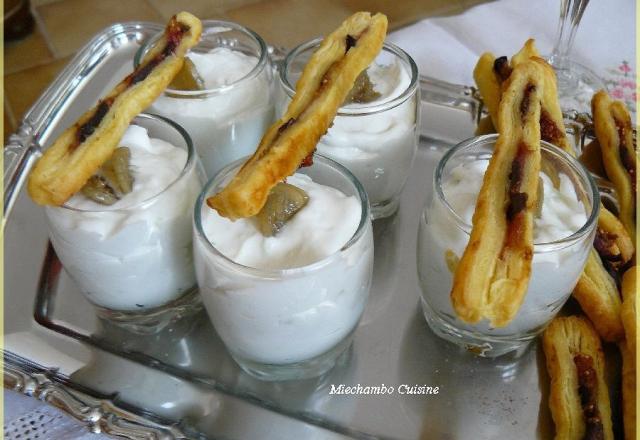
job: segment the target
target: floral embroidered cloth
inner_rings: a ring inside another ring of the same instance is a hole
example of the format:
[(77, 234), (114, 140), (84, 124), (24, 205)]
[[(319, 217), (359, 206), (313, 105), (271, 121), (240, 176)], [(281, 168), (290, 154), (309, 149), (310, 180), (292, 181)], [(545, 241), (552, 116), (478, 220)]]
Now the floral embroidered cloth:
[[(426, 19), (392, 33), (389, 38), (412, 55), (422, 74), (460, 84), (474, 84), (472, 74), (474, 66), (480, 54), (489, 50), (497, 55), (511, 55), (518, 51), (529, 37), (535, 38), (538, 49), (544, 54), (550, 54), (555, 42), (560, 12), (560, 0), (501, 0), (472, 7), (460, 15)], [(635, 28), (636, 2), (632, 0), (619, 0), (615, 2), (591, 1), (588, 5), (578, 29), (571, 54), (572, 59), (590, 68), (604, 80), (612, 97), (624, 101), (631, 111), (635, 112), (637, 91), (635, 58)]]

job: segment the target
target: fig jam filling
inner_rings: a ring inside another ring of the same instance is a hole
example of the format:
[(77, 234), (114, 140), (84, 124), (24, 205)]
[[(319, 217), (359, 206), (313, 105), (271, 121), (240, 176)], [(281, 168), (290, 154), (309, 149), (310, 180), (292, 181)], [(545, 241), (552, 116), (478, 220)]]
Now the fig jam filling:
[(586, 430), (584, 440), (604, 440), (604, 430), (600, 414), (597, 405), (597, 377), (596, 372), (593, 366), (593, 360), (591, 356), (583, 354), (576, 354), (573, 359), (576, 366), (578, 381), (578, 391), (580, 398), (586, 426)]
[(525, 162), (527, 154), (527, 146), (522, 142), (512, 163), (511, 171), (509, 175), (509, 183), (508, 196), (509, 200), (506, 212), (507, 219), (511, 222), (519, 213), (525, 209), (528, 197), (528, 194), (520, 192), (520, 187), (522, 183)]
[(636, 166), (634, 158), (629, 154), (628, 146), (626, 144), (625, 130), (630, 128), (622, 122), (614, 118), (618, 134), (619, 140), (619, 154), (621, 162), (623, 166), (629, 175), (632, 189), (633, 192), (636, 193)]
[(541, 135), (541, 139), (545, 141), (553, 144), (558, 145), (559, 140), (563, 138), (564, 134), (557, 126), (551, 118), (549, 114), (543, 109), (541, 109), (540, 121)]
[(89, 119), (89, 120), (77, 128), (77, 132), (76, 141), (71, 150), (75, 149), (79, 145), (85, 141), (90, 136), (91, 136), (101, 121), (108, 112), (115, 98), (109, 98), (101, 101), (98, 105), (93, 115)]
[(523, 119), (528, 112), (530, 104), (530, 95), (536, 90), (536, 86), (530, 83), (525, 86), (522, 100), (520, 104), (520, 113)]
[(345, 41), (346, 44), (345, 53), (349, 51), (351, 48), (355, 46), (357, 42), (357, 38), (351, 35), (347, 35)]
[(166, 34), (167, 41), (163, 50), (143, 66), (139, 66), (133, 73), (128, 76), (125, 80), (130, 86), (134, 85), (139, 82), (144, 80), (156, 66), (169, 56), (172, 55), (180, 43), (185, 32), (189, 31), (189, 28), (179, 23), (173, 18), (168, 26)]
[(617, 236), (616, 234), (607, 232), (598, 227), (593, 245), (598, 254), (605, 269), (614, 280), (619, 287), (621, 283), (621, 279), (620, 275), (623, 264), (622, 257), (615, 243)]
[(510, 75), (513, 69), (509, 65), (508, 60), (506, 56), (503, 56), (496, 59), (494, 63), (493, 69), (496, 74), (500, 80), (502, 82), (506, 81)]

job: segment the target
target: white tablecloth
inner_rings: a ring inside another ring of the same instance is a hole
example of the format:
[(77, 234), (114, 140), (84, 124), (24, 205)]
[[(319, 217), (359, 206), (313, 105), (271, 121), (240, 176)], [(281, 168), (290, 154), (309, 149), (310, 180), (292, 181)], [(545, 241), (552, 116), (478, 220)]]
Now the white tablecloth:
[[(519, 50), (527, 39), (534, 38), (541, 54), (550, 54), (555, 42), (560, 10), (560, 0), (500, 0), (473, 7), (459, 15), (426, 19), (391, 34), (389, 39), (407, 51), (415, 60), (422, 74), (454, 83), (473, 85), (472, 69), (481, 53), (489, 51), (498, 56), (504, 55), (511, 56)], [(634, 0), (591, 0), (586, 9), (576, 35), (571, 58), (591, 69), (605, 81), (612, 97), (622, 100), (634, 111), (636, 102), (635, 29), (636, 4)]]

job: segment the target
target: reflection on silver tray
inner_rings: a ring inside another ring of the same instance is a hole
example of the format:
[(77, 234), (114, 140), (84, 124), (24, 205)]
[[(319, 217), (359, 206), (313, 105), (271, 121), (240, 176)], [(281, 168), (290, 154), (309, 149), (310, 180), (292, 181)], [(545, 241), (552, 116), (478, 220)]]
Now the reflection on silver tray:
[[(481, 359), (440, 340), (430, 332), (420, 310), (415, 254), (418, 220), (425, 200), (431, 195), (433, 168), (444, 150), (473, 135), (483, 111), (475, 89), (422, 77), (422, 137), (418, 154), (402, 198), (398, 215), (375, 223), (375, 268), (370, 300), (350, 350), (335, 369), (320, 379), (281, 383), (263, 383), (243, 374), (229, 356), (204, 313), (191, 320), (177, 322), (156, 335), (135, 335), (101, 321), (62, 268), (48, 242), (42, 210), (32, 204), (21, 187), (35, 154), (131, 69), (131, 60), (141, 41), (163, 29), (158, 24), (134, 23), (113, 26), (103, 32), (78, 54), (27, 115), (18, 133), (11, 137), (5, 152), (5, 354), (5, 384), (41, 398), (51, 395), (43, 389), (55, 389), (53, 402), (90, 425), (109, 420), (108, 430), (130, 438), (175, 438), (212, 436), (230, 438), (489, 438), (550, 438), (553, 429), (547, 406), (547, 378), (540, 350), (534, 345), (521, 358)], [(330, 390), (342, 384), (349, 386), (393, 386), (393, 395), (334, 395)], [(580, 149), (590, 138), (589, 121), (578, 115), (567, 115), (569, 127)], [(401, 395), (400, 386), (424, 385), (440, 387), (437, 395)]]

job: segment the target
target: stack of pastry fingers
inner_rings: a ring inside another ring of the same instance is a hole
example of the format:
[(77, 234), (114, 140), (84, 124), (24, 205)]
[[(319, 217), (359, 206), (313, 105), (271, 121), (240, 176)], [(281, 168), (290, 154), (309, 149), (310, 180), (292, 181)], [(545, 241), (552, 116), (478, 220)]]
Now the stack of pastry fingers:
[[(604, 90), (593, 96), (592, 106), (593, 120), (597, 141), (591, 155), (596, 156), (605, 175), (615, 187), (620, 208), (618, 216), (601, 205), (596, 237), (585, 267), (573, 293), (586, 317), (575, 316), (556, 318), (545, 331), (542, 341), (551, 380), (550, 407), (556, 427), (556, 439), (600, 438), (613, 439), (609, 393), (604, 377), (605, 360), (602, 354), (601, 341), (618, 343), (623, 358), (622, 387), (624, 434), (625, 439), (636, 439), (636, 345), (637, 340), (635, 303), (637, 294), (634, 239), (636, 223), (636, 171), (637, 155), (634, 135), (629, 113), (623, 103), (611, 100)], [(497, 131), (502, 134), (507, 127), (500, 115), (504, 104), (506, 86), (521, 64), (533, 61), (541, 67), (542, 77), (539, 118), (541, 139), (551, 143), (575, 156), (575, 152), (567, 136), (558, 100), (555, 75), (550, 66), (541, 59), (533, 40), (528, 40), (520, 51), (509, 60), (486, 52), (481, 56), (474, 70), (474, 78), (489, 115), (480, 122), (478, 131), (482, 133)]]

